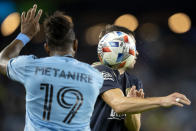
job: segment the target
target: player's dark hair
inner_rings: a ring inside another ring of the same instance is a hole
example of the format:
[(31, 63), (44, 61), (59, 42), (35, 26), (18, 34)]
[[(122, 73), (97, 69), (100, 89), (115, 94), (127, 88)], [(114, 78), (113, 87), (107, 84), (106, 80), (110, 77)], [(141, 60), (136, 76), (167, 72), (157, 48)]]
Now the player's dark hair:
[(100, 39), (106, 34), (110, 32), (116, 31), (120, 31), (126, 33), (126, 34), (130, 34), (134, 36), (134, 33), (130, 30), (124, 27), (115, 25), (106, 25), (105, 27), (101, 32), (99, 38)]
[(72, 44), (75, 39), (74, 26), (72, 22), (72, 20), (70, 16), (66, 15), (63, 12), (57, 11), (52, 15), (47, 17), (44, 22), (44, 26), (46, 41), (48, 44), (50, 48), (54, 48), (58, 50), (66, 50), (63, 48), (69, 48)]

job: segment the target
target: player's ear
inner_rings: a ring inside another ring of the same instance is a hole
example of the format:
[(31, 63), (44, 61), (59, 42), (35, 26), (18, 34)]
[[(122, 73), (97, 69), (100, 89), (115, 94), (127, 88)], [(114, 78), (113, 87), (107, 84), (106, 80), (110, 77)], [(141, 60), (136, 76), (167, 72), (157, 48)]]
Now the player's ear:
[(76, 40), (78, 39), (74, 40), (73, 47), (74, 52), (76, 53), (78, 48), (78, 40)]
[(44, 43), (44, 47), (45, 51), (49, 54), (50, 50), (48, 44), (49, 43)]

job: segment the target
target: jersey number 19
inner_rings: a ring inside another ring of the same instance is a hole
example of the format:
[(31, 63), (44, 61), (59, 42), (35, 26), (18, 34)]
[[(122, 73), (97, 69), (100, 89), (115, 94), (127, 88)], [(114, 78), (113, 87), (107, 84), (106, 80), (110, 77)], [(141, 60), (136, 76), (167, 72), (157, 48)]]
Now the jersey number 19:
[[(71, 109), (68, 114), (64, 119), (62, 122), (69, 124), (72, 120), (77, 112), (80, 108), (83, 103), (83, 97), (82, 93), (77, 90), (69, 88), (70, 87), (64, 87), (60, 89), (59, 89), (57, 93), (57, 101), (60, 106), (66, 109)], [(53, 85), (51, 84), (45, 83), (41, 83), (40, 86), (40, 90), (45, 90), (45, 96), (43, 114), (43, 120), (50, 120), (50, 116), (52, 104), (53, 98)], [(72, 93), (71, 94), (76, 96), (76, 100), (74, 104), (67, 103), (64, 96), (68, 93)]]

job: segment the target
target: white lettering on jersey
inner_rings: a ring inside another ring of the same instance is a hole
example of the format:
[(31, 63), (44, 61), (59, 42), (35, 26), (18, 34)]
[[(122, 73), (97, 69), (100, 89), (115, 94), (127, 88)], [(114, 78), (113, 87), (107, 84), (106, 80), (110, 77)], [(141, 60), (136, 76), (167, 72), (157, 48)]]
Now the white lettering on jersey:
[(112, 108), (110, 115), (110, 117), (106, 119), (112, 119), (121, 120), (125, 119), (126, 115), (127, 114), (120, 114), (116, 113)]
[(114, 79), (110, 73), (108, 72), (103, 71), (100, 73), (102, 73), (104, 80), (109, 80), (114, 81)]

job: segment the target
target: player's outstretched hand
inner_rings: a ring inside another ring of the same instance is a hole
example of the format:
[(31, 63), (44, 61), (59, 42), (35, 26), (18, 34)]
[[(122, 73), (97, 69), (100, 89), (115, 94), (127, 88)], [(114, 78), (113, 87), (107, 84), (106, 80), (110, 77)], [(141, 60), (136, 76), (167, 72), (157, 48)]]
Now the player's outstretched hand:
[(36, 15), (37, 6), (36, 4), (32, 6), (34, 7), (32, 8), (31, 8), (26, 12), (28, 13), (22, 12), (21, 19), (21, 33), (26, 34), (31, 40), (40, 30), (40, 28), (39, 21), (42, 14), (42, 10), (40, 9)]
[(138, 91), (137, 92), (136, 86), (132, 86), (132, 87), (127, 93), (127, 97), (133, 97), (144, 98), (144, 94), (143, 89), (141, 89)]
[(177, 93), (173, 93), (165, 97), (162, 97), (161, 104), (163, 107), (169, 107), (175, 105), (181, 107), (183, 107), (185, 105), (190, 105), (191, 103), (191, 102), (185, 95), (175, 92)]

